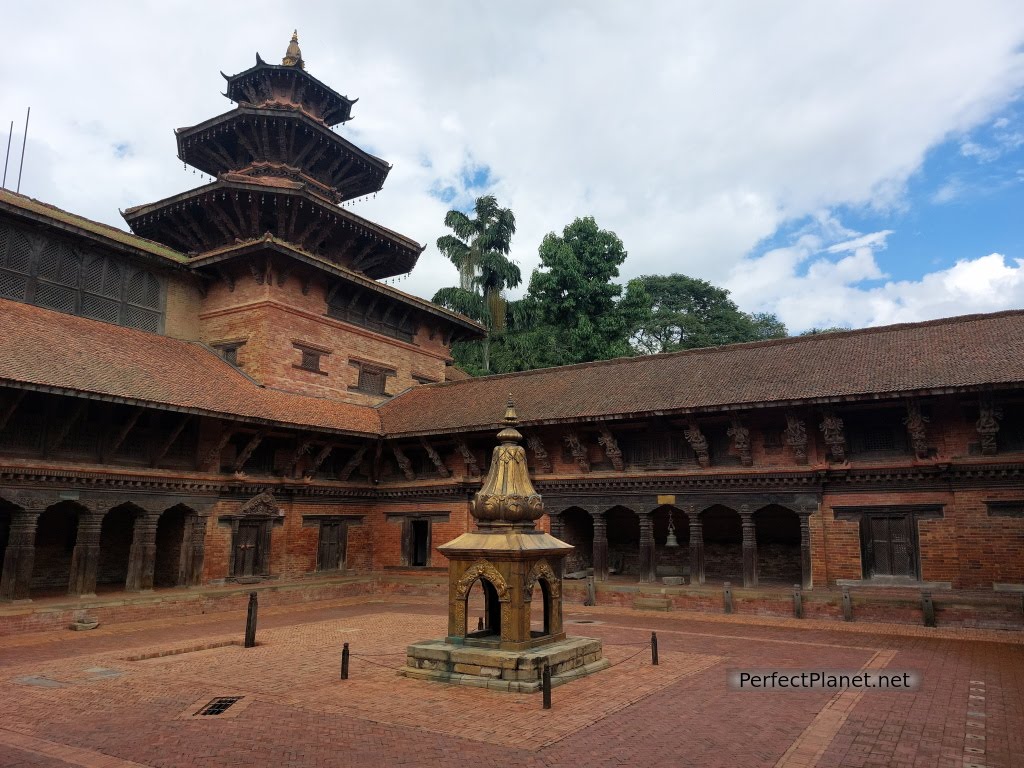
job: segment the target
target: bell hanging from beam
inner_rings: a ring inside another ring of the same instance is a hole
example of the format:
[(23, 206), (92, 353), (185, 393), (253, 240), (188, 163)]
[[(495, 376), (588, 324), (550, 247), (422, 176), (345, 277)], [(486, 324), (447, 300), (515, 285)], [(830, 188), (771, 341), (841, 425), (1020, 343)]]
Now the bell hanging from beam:
[(669, 514), (669, 520), (668, 533), (665, 546), (668, 548), (676, 548), (679, 546), (675, 532), (673, 516), (671, 512)]

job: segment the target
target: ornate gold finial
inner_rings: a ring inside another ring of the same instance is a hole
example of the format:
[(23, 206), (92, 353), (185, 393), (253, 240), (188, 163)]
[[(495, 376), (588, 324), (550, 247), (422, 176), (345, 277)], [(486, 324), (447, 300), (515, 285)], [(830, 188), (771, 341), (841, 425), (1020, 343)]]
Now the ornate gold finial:
[(306, 68), (304, 62), (298, 42), (297, 28), (293, 33), (284, 57), (281, 63), (286, 66), (297, 66), (302, 69)]
[(496, 435), (502, 444), (494, 448), (490, 469), (471, 507), (471, 514), (484, 526), (507, 525), (532, 529), (534, 521), (543, 515), (544, 510), (541, 498), (534, 489), (528, 474), (525, 450), (518, 444), (522, 436), (516, 428), (518, 417), (510, 394), (503, 420), (506, 426)]

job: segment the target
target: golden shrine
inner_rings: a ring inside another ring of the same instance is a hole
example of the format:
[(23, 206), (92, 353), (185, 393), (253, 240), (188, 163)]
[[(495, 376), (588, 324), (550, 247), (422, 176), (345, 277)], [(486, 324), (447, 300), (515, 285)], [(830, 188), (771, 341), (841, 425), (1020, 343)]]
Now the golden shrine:
[[(601, 641), (588, 638), (566, 638), (562, 618), (562, 568), (564, 559), (574, 547), (535, 527), (535, 521), (544, 514), (543, 502), (530, 481), (515, 407), (510, 399), (486, 479), (470, 507), (477, 528), (438, 548), (449, 559), (449, 610), (447, 638), (425, 641), (407, 647), (407, 665), (399, 674), (411, 677), (518, 692), (539, 692), (545, 665), (549, 667), (553, 686), (606, 668), (610, 664), (602, 655)], [(467, 608), (471, 589), (478, 581), (484, 593), (484, 613), (475, 629), (470, 628)], [(543, 600), (543, 626), (538, 630), (531, 627), (532, 602), (535, 596)]]

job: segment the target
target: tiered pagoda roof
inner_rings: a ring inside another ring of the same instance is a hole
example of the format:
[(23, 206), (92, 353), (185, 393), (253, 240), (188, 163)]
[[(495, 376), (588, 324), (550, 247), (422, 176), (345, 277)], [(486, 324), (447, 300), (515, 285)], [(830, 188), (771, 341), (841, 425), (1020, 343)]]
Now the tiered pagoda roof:
[(226, 96), (238, 104), (234, 110), (176, 132), (179, 158), (216, 178), (214, 183), (150, 204), (129, 208), (123, 214), (134, 233), (168, 245), (195, 258), (237, 243), (258, 240), (269, 234), (331, 263), (379, 279), (411, 271), (423, 249), (418, 243), (339, 208), (339, 203), (380, 190), (391, 166), (335, 133), (330, 127), (351, 118), (351, 108), (355, 101), (337, 93), (307, 73), (295, 34), (280, 65), (270, 65), (257, 56), (257, 65), (229, 78)]

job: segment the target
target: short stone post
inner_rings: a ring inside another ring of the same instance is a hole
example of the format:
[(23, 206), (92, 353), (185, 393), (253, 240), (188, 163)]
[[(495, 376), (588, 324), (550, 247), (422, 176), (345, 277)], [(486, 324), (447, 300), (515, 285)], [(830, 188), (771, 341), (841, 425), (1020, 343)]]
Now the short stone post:
[(852, 599), (849, 587), (842, 587), (842, 609), (844, 621), (853, 621), (853, 608)]
[(731, 583), (727, 581), (723, 586), (723, 603), (724, 613), (729, 614), (733, 613), (733, 597), (731, 587)]
[(803, 610), (801, 584), (793, 584), (793, 610), (795, 618), (803, 618), (804, 613)]
[(550, 666), (545, 662), (542, 673), (542, 683), (543, 709), (551, 709), (551, 679)]
[(343, 647), (341, 661), (341, 668), (340, 679), (345, 680), (349, 679), (349, 663), (350, 655), (349, 642), (344, 642)]
[(921, 602), (924, 626), (929, 627), (936, 627), (936, 620), (934, 604), (932, 598), (932, 593), (926, 590), (921, 592)]
[(652, 665), (655, 666), (659, 665), (658, 642), (656, 632), (652, 631), (651, 636), (651, 645)]
[(258, 602), (256, 592), (251, 592), (249, 596), (248, 609), (245, 633), (244, 648), (250, 648), (256, 645), (255, 637), (256, 635)]

